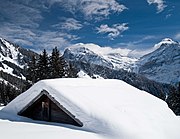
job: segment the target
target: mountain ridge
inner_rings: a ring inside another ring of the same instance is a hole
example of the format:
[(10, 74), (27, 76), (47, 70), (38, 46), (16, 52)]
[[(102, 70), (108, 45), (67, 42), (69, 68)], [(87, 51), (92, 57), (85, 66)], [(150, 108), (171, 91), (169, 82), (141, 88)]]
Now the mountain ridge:
[[(107, 47), (105, 48), (97, 54), (97, 52), (102, 48), (97, 45), (91, 44), (91, 47), (96, 50), (94, 51), (88, 48), (87, 43), (85, 47), (81, 47), (85, 44), (76, 44), (75, 48), (72, 47), (68, 48), (64, 51), (63, 58), (71, 65), (77, 69), (75, 70), (83, 71), (88, 74), (92, 78), (101, 77), (105, 79), (117, 79), (122, 80), (131, 85), (141, 90), (148, 92), (153, 95), (166, 101), (169, 95), (170, 95), (177, 91), (177, 88), (170, 84), (157, 82), (158, 81), (151, 80), (142, 75), (137, 72), (133, 72), (133, 70), (138, 65), (134, 64), (140, 60), (130, 58), (128, 55), (129, 50), (119, 49), (115, 50)], [(6, 104), (19, 94), (23, 92), (27, 89), (28, 82), (25, 79), (26, 74), (24, 72), (23, 68), (26, 68), (27, 64), (34, 54), (38, 56), (38, 54), (30, 50), (26, 49), (2, 39), (0, 41), (0, 84), (0, 88), (3, 89), (4, 83), (8, 86), (15, 87), (11, 92), (12, 93), (7, 100), (7, 102), (3, 102), (3, 94), (1, 93), (0, 103)], [(179, 114), (179, 110), (175, 108), (174, 112), (175, 110)], [(157, 51), (163, 47), (159, 47), (156, 51)], [(76, 49), (75, 53), (71, 53)], [(18, 90), (17, 92), (14, 90)], [(118, 66), (119, 63), (119, 68)], [(172, 104), (174, 103), (169, 103)]]
[(0, 82), (3, 83), (3, 82), (7, 85), (9, 85), (14, 88), (14, 87), (21, 92), (25, 86), (26, 82), (26, 75), (24, 70), (27, 66), (28, 63), (33, 55), (39, 56), (38, 55), (38, 54), (30, 50), (23, 48), (16, 44), (10, 42), (5, 39), (1, 38), (0, 39), (0, 78), (1, 78)]
[[(92, 64), (99, 65), (113, 69), (117, 70), (122, 69), (130, 72), (134, 72), (138, 74), (140, 74), (152, 80), (160, 82), (165, 83), (176, 85), (180, 82), (180, 57), (179, 59), (180, 51), (180, 43), (176, 42), (169, 38), (165, 38), (160, 42), (154, 45), (153, 49), (155, 50), (147, 54), (140, 58), (139, 59), (128, 56), (128, 54), (132, 52), (132, 51), (125, 49), (113, 49), (106, 47), (101, 47), (97, 45), (90, 43), (92, 44), (84, 44), (82, 43), (73, 45), (67, 48), (64, 52), (64, 56), (67, 60), (74, 61), (79, 61)], [(157, 76), (163, 73), (166, 74), (170, 72), (172, 74), (167, 77), (169, 78), (163, 79), (164, 75), (160, 76)], [(161, 52), (165, 52), (164, 56)], [(158, 74), (154, 75), (153, 72)]]
[(136, 58), (131, 58), (127, 56), (130, 51), (127, 49), (113, 49), (109, 47), (101, 47), (95, 44), (89, 43), (91, 44), (87, 44), (79, 43), (81, 44), (76, 44), (72, 46), (65, 49), (64, 53), (64, 57), (68, 59), (72, 59), (79, 60), (83, 62), (89, 62), (97, 65), (101, 65), (107, 67), (109, 67), (115, 69), (124, 69), (130, 71), (134, 64), (137, 60)]
[(151, 53), (148, 54), (143, 56), (138, 62), (137, 64), (139, 69), (137, 73), (141, 74), (150, 79), (153, 80), (160, 82), (167, 83), (171, 84), (176, 85), (180, 82), (180, 44), (177, 42), (171, 40), (171, 39), (165, 38), (167, 39), (164, 39), (159, 43), (154, 46), (155, 47), (157, 47), (157, 49)]
[[(117, 48), (118, 49), (113, 49), (109, 47), (101, 47), (97, 45), (92, 43), (88, 44), (79, 43), (71, 46), (66, 49), (63, 54), (64, 58), (70, 61), (80, 61), (86, 63), (103, 66), (108, 68), (117, 70), (121, 69), (125, 70), (129, 72), (134, 72), (138, 74), (142, 75), (152, 80), (164, 83), (172, 84), (173, 85), (177, 85), (180, 81), (180, 43), (176, 42), (169, 38), (165, 38), (160, 42), (154, 45), (155, 50), (153, 52), (149, 53), (138, 59), (127, 56), (131, 51), (127, 49), (123, 49)], [(25, 49), (6, 40), (0, 37), (0, 70), (21, 79), (25, 79), (25, 74), (24, 76), (23, 70), (24, 66), (28, 63), (32, 56), (34, 55), (38, 56), (38, 54), (30, 50)]]

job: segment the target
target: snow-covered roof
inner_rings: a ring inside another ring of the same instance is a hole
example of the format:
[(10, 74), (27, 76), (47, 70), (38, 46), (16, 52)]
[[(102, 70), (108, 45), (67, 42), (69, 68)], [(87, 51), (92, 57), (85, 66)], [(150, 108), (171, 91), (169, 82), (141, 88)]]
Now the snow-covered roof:
[(111, 138), (142, 139), (179, 139), (180, 135), (180, 121), (168, 107), (165, 102), (143, 91), (137, 89), (120, 80), (106, 79), (53, 79), (49, 80), (44, 80), (37, 83), (32, 87), (28, 90), (19, 96), (6, 106), (2, 111), (7, 112), (11, 114), (16, 114), (20, 111), (37, 96), (44, 90), (48, 91), (50, 95), (54, 98), (77, 118), (83, 123), (82, 129), (93, 132)]

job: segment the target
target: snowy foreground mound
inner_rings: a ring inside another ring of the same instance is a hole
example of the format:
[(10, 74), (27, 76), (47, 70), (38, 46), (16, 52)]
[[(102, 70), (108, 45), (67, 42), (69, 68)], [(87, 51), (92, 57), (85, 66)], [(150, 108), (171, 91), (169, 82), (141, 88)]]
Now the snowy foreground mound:
[[(88, 139), (102, 139), (106, 138), (113, 139), (180, 139), (180, 120), (173, 113), (163, 101), (143, 91), (141, 91), (119, 80), (107, 80), (101, 79), (97, 80), (91, 79), (55, 79), (51, 80), (45, 80), (37, 83), (27, 91), (19, 96), (0, 111), (0, 121), (0, 136), (6, 138), (30, 138), (28, 139), (37, 138), (49, 139), (50, 138), (57, 139), (61, 138), (66, 139)], [(17, 113), (25, 106), (44, 89), (47, 90), (50, 94), (52, 96), (77, 118), (83, 123), (83, 127), (76, 127), (68, 125), (36, 121), (30, 120), (30, 119), (17, 116)], [(11, 122), (6, 120), (12, 120), (17, 122)]]

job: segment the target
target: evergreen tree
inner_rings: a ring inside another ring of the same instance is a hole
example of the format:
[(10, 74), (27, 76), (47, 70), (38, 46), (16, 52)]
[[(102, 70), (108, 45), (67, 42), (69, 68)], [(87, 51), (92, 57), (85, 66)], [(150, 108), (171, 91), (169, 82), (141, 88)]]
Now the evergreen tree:
[(27, 80), (33, 81), (31, 82), (33, 83), (37, 82), (38, 77), (37, 70), (38, 66), (37, 68), (37, 60), (35, 56), (34, 55), (28, 65), (27, 74), (26, 76)]
[(0, 84), (1, 96), (1, 102), (4, 104), (6, 104), (7, 100), (6, 102), (6, 95), (5, 88), (5, 84), (3, 80)]
[(40, 80), (49, 78), (50, 71), (49, 66), (49, 58), (47, 53), (45, 49), (44, 49), (42, 54), (40, 54), (37, 64), (37, 78), (38, 76), (37, 80)]
[[(38, 61), (34, 55), (29, 63), (27, 71), (27, 80), (32, 81), (32, 83), (34, 83), (38, 81), (43, 79), (54, 78), (62, 78), (67, 77), (76, 78), (78, 72), (72, 64), (68, 64), (60, 53), (56, 46), (52, 51), (51, 56), (49, 57), (45, 49), (43, 50), (42, 54), (40, 54), (38, 59)], [(29, 83), (28, 86), (29, 88)]]
[(177, 89), (177, 91), (172, 91), (174, 92), (170, 93), (166, 101), (167, 102), (169, 107), (170, 107), (171, 111), (172, 109), (173, 111), (176, 115), (180, 115), (180, 85)]
[(61, 77), (68, 77), (68, 64), (63, 57), (62, 55), (60, 58), (61, 67), (60, 65), (61, 69), (60, 67), (60, 73)]
[(0, 94), (0, 103), (3, 103), (5, 105), (11, 101), (17, 96), (21, 93), (20, 90), (18, 90), (9, 83), (5, 83), (3, 80), (1, 83), (0, 81), (0, 91), (1, 89)]
[(5, 101), (10, 102), (10, 99), (12, 99), (11, 94), (11, 87), (9, 83), (7, 83), (5, 90), (7, 97), (6, 99), (8, 99)]
[(72, 63), (69, 63), (68, 76), (70, 78), (77, 78), (78, 77), (77, 72), (78, 74), (77, 68), (76, 70), (75, 65), (74, 67)]
[(51, 74), (50, 72), (51, 78), (58, 78), (63, 77), (63, 73), (62, 70), (63, 68), (61, 62), (60, 53), (58, 49), (57, 48), (56, 46), (52, 51), (52, 53), (50, 59), (50, 68)]

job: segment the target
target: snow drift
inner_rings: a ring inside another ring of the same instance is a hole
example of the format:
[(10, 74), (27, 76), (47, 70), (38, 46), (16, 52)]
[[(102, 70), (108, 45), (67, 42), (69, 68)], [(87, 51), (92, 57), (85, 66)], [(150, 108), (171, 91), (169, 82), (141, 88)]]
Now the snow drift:
[(180, 135), (180, 121), (168, 107), (165, 102), (147, 93), (148, 92), (141, 91), (129, 85), (122, 81), (118, 80), (109, 80), (101, 79), (97, 80), (93, 79), (53, 79), (49, 80), (44, 80), (37, 83), (32, 87), (28, 90), (19, 96), (6, 106), (1, 111), (10, 115), (16, 115), (20, 111), (34, 98), (40, 93), (43, 89), (49, 92), (51, 96), (55, 98), (60, 103), (77, 118), (83, 123), (83, 127), (76, 128), (79, 130), (83, 130), (89, 133), (94, 133), (99, 136), (112, 139), (112, 138), (131, 139), (179, 139)]

